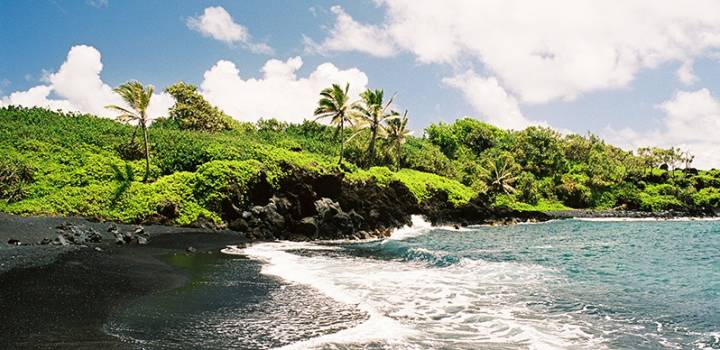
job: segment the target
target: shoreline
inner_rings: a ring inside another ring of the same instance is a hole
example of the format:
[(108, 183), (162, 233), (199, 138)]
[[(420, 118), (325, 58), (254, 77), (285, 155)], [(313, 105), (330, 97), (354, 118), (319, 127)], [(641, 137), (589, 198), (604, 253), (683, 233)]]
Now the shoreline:
[[(130, 349), (135, 347), (106, 332), (105, 325), (110, 316), (137, 298), (178, 288), (188, 284), (187, 272), (159, 258), (171, 254), (199, 254), (219, 251), (229, 245), (243, 245), (256, 242), (240, 232), (155, 225), (144, 227), (150, 241), (146, 244), (115, 245), (113, 236), (104, 229), (113, 224), (121, 230), (132, 230), (135, 226), (92, 221), (82, 218), (37, 216), (23, 217), (0, 213), (0, 296), (0, 310), (0, 333), (5, 335), (0, 341), (0, 347), (21, 348), (85, 348)], [(57, 226), (67, 222), (77, 225), (86, 225), (102, 232), (103, 240), (97, 244), (60, 246), (38, 244), (40, 240), (57, 236)], [(555, 219), (640, 220), (673, 220), (665, 216), (619, 216), (617, 211), (610, 214), (589, 216), (599, 211), (565, 211), (566, 214), (586, 213), (583, 217), (556, 216)], [(20, 239), (24, 244), (14, 247), (6, 242), (11, 239)]]
[(544, 213), (556, 219), (651, 219), (662, 220), (685, 219), (707, 219), (720, 218), (720, 213), (714, 213), (714, 215), (707, 215), (698, 213), (694, 213), (675, 211), (649, 212), (624, 210), (607, 210), (585, 209), (567, 209), (569, 210), (546, 211)]

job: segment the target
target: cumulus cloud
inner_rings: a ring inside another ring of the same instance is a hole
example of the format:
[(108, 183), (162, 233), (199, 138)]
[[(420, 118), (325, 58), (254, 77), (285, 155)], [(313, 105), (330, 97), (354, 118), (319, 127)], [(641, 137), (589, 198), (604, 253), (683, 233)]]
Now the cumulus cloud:
[[(71, 47), (66, 59), (57, 72), (47, 74), (43, 80), (46, 84), (36, 86), (24, 91), (13, 92), (8, 96), (2, 97), (0, 105), (17, 105), (30, 107), (35, 106), (94, 114), (101, 116), (106, 116), (112, 114), (104, 107), (109, 104), (125, 105), (120, 96), (114, 93), (111, 87), (102, 81), (100, 76), (103, 66), (100, 52), (93, 47), (84, 45), (79, 45)], [(149, 107), (149, 116), (154, 117), (167, 115), (167, 110), (174, 102), (168, 94), (154, 94)]]
[(272, 48), (264, 43), (254, 43), (247, 28), (235, 22), (231, 15), (222, 7), (218, 6), (216, 7), (209, 7), (205, 9), (202, 15), (188, 18), (186, 22), (187, 27), (200, 33), (204, 36), (218, 40), (230, 45), (238, 44), (256, 53), (273, 54)]
[(694, 166), (701, 168), (720, 167), (720, 139), (717, 134), (720, 129), (720, 103), (707, 88), (695, 91), (679, 91), (670, 99), (658, 105), (658, 109), (663, 111), (664, 115), (658, 128), (640, 131), (627, 128), (616, 130), (609, 128), (605, 131), (605, 136), (611, 141), (623, 145), (628, 148), (634, 148), (648, 146), (679, 147), (689, 151), (696, 156)]
[(533, 124), (540, 124), (532, 122), (526, 118), (520, 110), (517, 100), (512, 96), (508, 94), (495, 77), (483, 77), (472, 71), (471, 71), (451, 77), (443, 79), (443, 83), (451, 87), (458, 89), (463, 92), (464, 96), (486, 121), (503, 128), (519, 130)]
[[(582, 93), (627, 86), (641, 69), (655, 67), (664, 62), (679, 61), (687, 62), (720, 47), (720, 2), (713, 0), (693, 0), (681, 3), (672, 1), (632, 0), (617, 2), (586, 0), (497, 0), (479, 1), (451, 0), (440, 2), (432, 0), (376, 0), (386, 11), (384, 24), (376, 25), (359, 24), (343, 11), (336, 10), (337, 22), (320, 46), (325, 49), (341, 51), (353, 49), (384, 57), (402, 51), (412, 52), (420, 62), (454, 64), (462, 60), (482, 64), (499, 83), (522, 103), (543, 103), (554, 100), (572, 99)], [(349, 29), (359, 33), (372, 33), (378, 36), (382, 50), (373, 50), (373, 46), (353, 37)], [(694, 80), (690, 63), (678, 71), (679, 78), (686, 82)]]
[(319, 92), (333, 83), (345, 84), (350, 83), (350, 94), (355, 96), (367, 88), (368, 78), (364, 73), (355, 68), (342, 70), (330, 63), (320, 64), (308, 77), (298, 77), (297, 72), (303, 64), (301, 57), (294, 57), (284, 61), (271, 59), (262, 67), (262, 78), (241, 78), (239, 70), (234, 63), (224, 60), (219, 61), (204, 74), (204, 79), (200, 87), (203, 95), (211, 102), (238, 120), (255, 121), (260, 118), (275, 118), (286, 121), (299, 122), (305, 119), (311, 119), (318, 99)]
[[(330, 63), (324, 63), (318, 66), (306, 77), (298, 77), (297, 72), (303, 65), (301, 57), (294, 57), (285, 61), (269, 59), (262, 68), (262, 76), (258, 78), (243, 78), (235, 64), (222, 59), (205, 72), (199, 91), (211, 102), (238, 120), (255, 121), (261, 118), (275, 118), (286, 121), (299, 122), (305, 119), (311, 119), (321, 90), (335, 83), (343, 84), (350, 83), (350, 94), (354, 97), (367, 88), (368, 76), (357, 68), (341, 69)], [(94, 114), (101, 116), (115, 116), (104, 107), (109, 104), (125, 105), (120, 96), (113, 92), (110, 86), (102, 81), (100, 74), (103, 68), (100, 52), (91, 46), (79, 45), (71, 48), (65, 61), (57, 71), (47, 73), (42, 84), (23, 91), (17, 91), (0, 98), (0, 106), (17, 105), (30, 107), (35, 106)], [(167, 116), (169, 108), (175, 103), (169, 94), (162, 92), (153, 95), (148, 111), (149, 117)]]
[(331, 10), (336, 16), (336, 21), (329, 33), (328, 37), (321, 43), (317, 43), (308, 37), (304, 37), (305, 49), (309, 52), (326, 53), (334, 51), (359, 51), (371, 54), (380, 57), (389, 57), (394, 55), (397, 50), (390, 35), (384, 28), (358, 23), (339, 6), (331, 6)]

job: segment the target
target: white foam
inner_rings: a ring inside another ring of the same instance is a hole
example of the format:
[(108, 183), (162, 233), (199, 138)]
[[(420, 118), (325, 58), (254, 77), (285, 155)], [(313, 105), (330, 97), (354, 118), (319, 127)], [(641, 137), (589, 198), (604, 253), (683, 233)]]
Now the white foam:
[(264, 274), (278, 276), (289, 282), (312, 286), (324, 294), (336, 300), (349, 304), (355, 304), (369, 315), (368, 319), (359, 326), (333, 334), (308, 340), (287, 346), (282, 349), (306, 349), (329, 343), (350, 343), (380, 340), (392, 342), (398, 341), (413, 332), (375, 309), (369, 304), (363, 302), (362, 296), (357, 295), (334, 283), (330, 274), (325, 272), (336, 272), (338, 271), (326, 271), (325, 264), (329, 258), (317, 258), (303, 257), (285, 252), (286, 249), (303, 249), (324, 250), (324, 247), (307, 243), (282, 242), (280, 243), (268, 243), (258, 244), (245, 249), (245, 254), (249, 256), (266, 262), (261, 271)]
[(567, 318), (540, 314), (528, 307), (521, 297), (530, 291), (541, 294), (547, 283), (558, 279), (554, 271), (535, 265), (500, 262), (490, 262), (464, 259), (458, 264), (443, 268), (433, 268), (421, 263), (379, 260), (355, 257), (301, 256), (287, 251), (297, 249), (318, 249), (318, 244), (281, 242), (257, 244), (243, 250), (248, 256), (266, 261), (261, 273), (278, 276), (290, 282), (308, 285), (339, 301), (355, 305), (369, 314), (369, 319), (358, 327), (291, 345), (287, 349), (303, 349), (323, 347), (332, 344), (383, 344), (385, 348), (462, 348), (515, 347), (533, 349), (573, 348), (586, 349), (601, 348), (597, 339), (585, 332), (580, 325), (567, 322)]
[(391, 240), (403, 240), (418, 236), (428, 232), (433, 228), (431, 224), (425, 220), (422, 216), (418, 215), (412, 215), (411, 218), (412, 224), (409, 226), (405, 226), (401, 228), (394, 230), (389, 238)]

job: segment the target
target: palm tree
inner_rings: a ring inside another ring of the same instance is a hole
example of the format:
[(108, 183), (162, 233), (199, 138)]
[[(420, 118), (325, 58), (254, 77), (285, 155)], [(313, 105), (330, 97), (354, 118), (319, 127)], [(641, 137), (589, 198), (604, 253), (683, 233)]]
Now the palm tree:
[(327, 118), (331, 118), (329, 123), (336, 126), (335, 138), (339, 133), (340, 137), (340, 147), (338, 164), (341, 164), (343, 159), (345, 139), (344, 129), (346, 124), (352, 126), (352, 116), (350, 112), (350, 105), (348, 96), (349, 84), (348, 82), (343, 90), (338, 84), (332, 84), (332, 86), (321, 91), (320, 96), (321, 96), (314, 114), (318, 119)]
[(401, 147), (404, 144), (407, 138), (412, 133), (407, 128), (408, 119), (406, 110), (401, 118), (398, 112), (392, 111), (392, 117), (387, 119), (386, 138), (390, 145), (394, 146), (396, 154), (396, 171), (400, 171)]
[(153, 85), (143, 86), (140, 82), (132, 81), (123, 84), (114, 89), (130, 107), (130, 110), (116, 105), (109, 105), (105, 107), (114, 110), (123, 113), (116, 117), (119, 121), (128, 123), (133, 122), (137, 122), (137, 126), (141, 128), (143, 133), (145, 157), (145, 173), (143, 181), (147, 181), (149, 176), (150, 168), (150, 160), (147, 128), (148, 120), (147, 111), (154, 89)]
[(484, 163), (485, 171), (484, 176), (489, 186), (495, 190), (499, 190), (506, 194), (516, 193), (516, 189), (513, 186), (518, 179), (518, 174), (521, 170), (520, 165), (515, 161), (513, 155), (506, 151), (503, 151), (498, 154), (491, 154), (486, 157)]
[(352, 107), (355, 115), (363, 127), (370, 129), (370, 139), (367, 152), (368, 156), (366, 167), (373, 166), (375, 160), (376, 142), (379, 134), (382, 135), (385, 131), (382, 122), (392, 115), (388, 112), (388, 108), (394, 99), (394, 95), (387, 103), (383, 103), (384, 93), (382, 89), (372, 90), (368, 89), (360, 95), (362, 100), (354, 103)]

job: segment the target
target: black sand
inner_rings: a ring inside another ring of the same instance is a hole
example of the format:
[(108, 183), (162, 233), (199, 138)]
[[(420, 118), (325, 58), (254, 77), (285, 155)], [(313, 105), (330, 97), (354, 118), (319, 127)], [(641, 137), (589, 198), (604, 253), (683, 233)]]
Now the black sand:
[[(111, 313), (137, 297), (182, 286), (188, 279), (183, 272), (161, 261), (158, 257), (167, 254), (185, 254), (188, 246), (196, 247), (198, 255), (211, 250), (215, 251), (229, 244), (237, 244), (245, 241), (245, 236), (232, 232), (212, 232), (156, 226), (145, 228), (151, 237), (148, 245), (117, 246), (109, 239), (105, 242), (87, 247), (72, 246), (62, 247), (36, 245), (15, 247), (9, 246), (6, 242), (12, 238), (27, 242), (35, 242), (46, 237), (51, 238), (56, 235), (54, 227), (67, 218), (21, 218), (3, 215), (0, 218), (0, 261), (3, 265), (0, 276), (0, 349), (97, 349), (122, 349), (130, 347), (103, 331), (103, 325)], [(87, 225), (96, 225), (98, 229), (107, 228), (107, 224), (86, 222), (80, 219), (71, 219)]]

